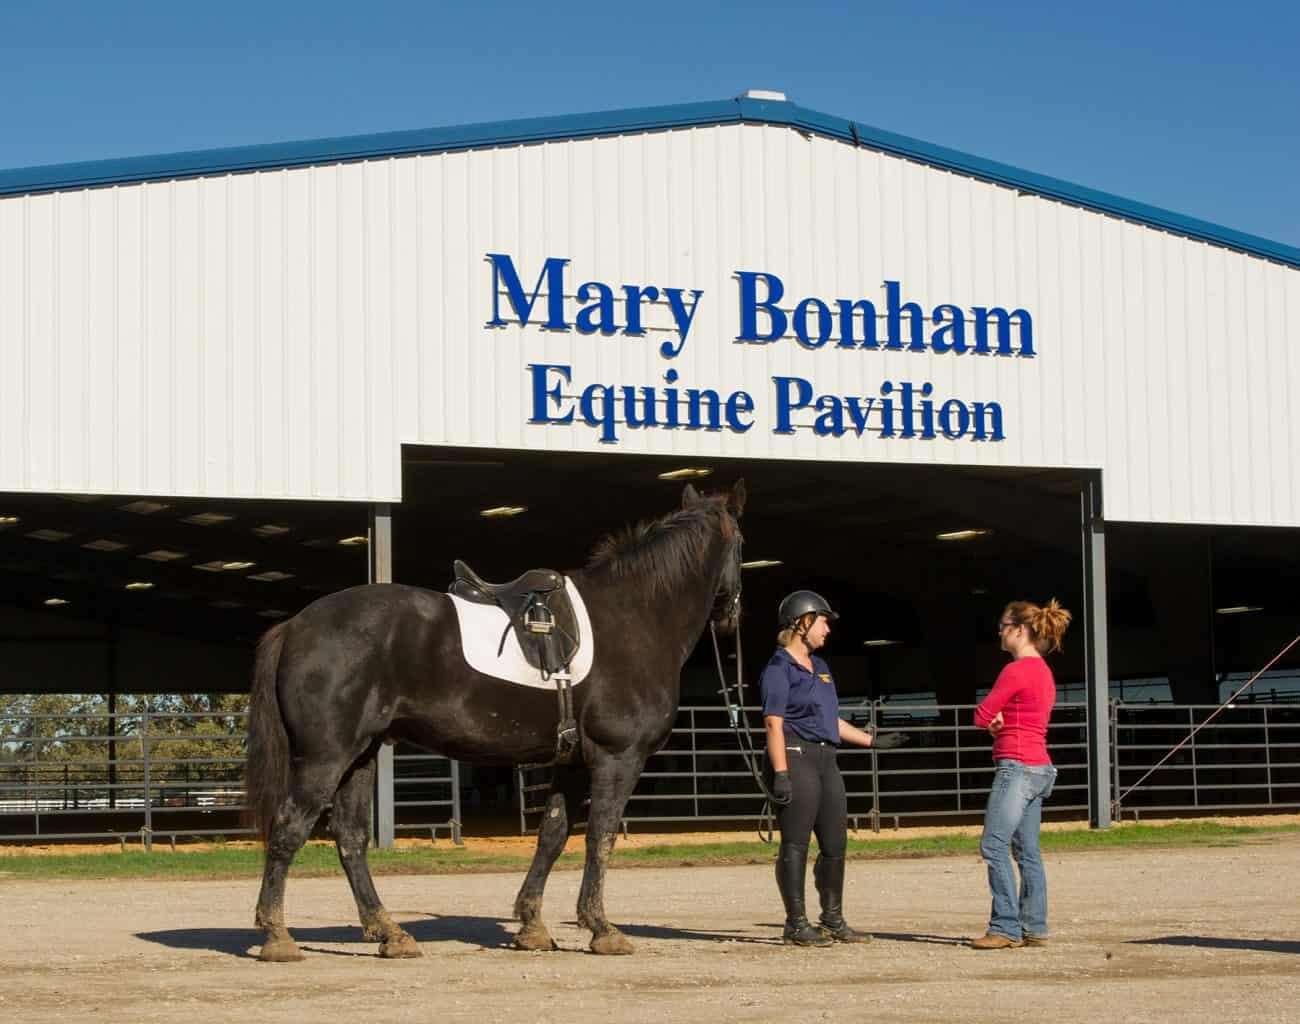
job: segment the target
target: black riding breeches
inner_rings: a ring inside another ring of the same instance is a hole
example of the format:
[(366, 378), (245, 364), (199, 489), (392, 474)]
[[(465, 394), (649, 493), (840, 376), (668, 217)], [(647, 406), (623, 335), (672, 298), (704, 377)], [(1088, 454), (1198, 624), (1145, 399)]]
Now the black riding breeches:
[(847, 845), (847, 802), (843, 780), (839, 771), (836, 757), (838, 748), (832, 745), (812, 743), (792, 736), (786, 736), (786, 757), (794, 796), (789, 804), (775, 809), (783, 845), (807, 847), (812, 833), (816, 834), (821, 855), (843, 858)]

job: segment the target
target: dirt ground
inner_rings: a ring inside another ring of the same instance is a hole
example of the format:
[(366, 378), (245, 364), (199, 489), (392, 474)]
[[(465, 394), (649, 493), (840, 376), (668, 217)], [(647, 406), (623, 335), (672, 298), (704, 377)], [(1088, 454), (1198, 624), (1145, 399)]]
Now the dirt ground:
[(423, 959), (383, 962), (361, 938), (346, 884), (340, 879), (290, 879), (288, 919), (308, 959), (299, 964), (267, 965), (254, 959), (261, 937), (251, 926), (256, 882), (31, 882), (0, 878), (0, 1021), (475, 1021), (567, 1022), (884, 1021), (1300, 1021), (1300, 899), (1295, 895), (1300, 836), (1288, 834), (1239, 845), (1175, 850), (1104, 850), (1047, 855), (1053, 937), (1048, 947), (977, 953), (964, 942), (983, 931), (988, 908), (984, 866), (974, 857), (851, 862), (845, 903), (851, 922), (878, 935), (872, 944), (809, 951), (780, 946), (780, 902), (767, 866), (613, 870), (606, 886), (607, 910), (638, 947), (633, 957), (597, 957), (585, 952), (589, 936), (572, 922), (579, 873), (556, 872), (548, 889), (547, 918), (560, 951), (522, 954), (509, 948), (517, 874), (379, 878), (379, 889), (393, 913), (423, 945)]

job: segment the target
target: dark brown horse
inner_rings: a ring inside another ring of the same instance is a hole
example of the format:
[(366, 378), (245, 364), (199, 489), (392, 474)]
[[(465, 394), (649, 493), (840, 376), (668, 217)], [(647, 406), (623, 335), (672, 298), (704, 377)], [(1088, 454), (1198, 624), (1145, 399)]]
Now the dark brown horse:
[[(340, 859), (352, 889), (364, 931), (386, 957), (418, 956), (420, 947), (389, 915), (377, 896), (366, 860), (377, 752), (384, 741), (405, 740), (456, 759), (497, 766), (548, 761), (555, 756), (558, 709), (554, 693), (485, 676), (470, 668), (461, 651), (458, 618), (448, 595), (389, 583), (353, 588), (322, 598), (266, 634), (259, 645), (252, 690), (247, 777), (249, 805), (266, 841), (266, 857), (255, 922), (267, 933), (260, 958), (277, 961), (302, 959), (284, 921), (283, 902), (288, 867), (326, 807)], [(632, 945), (604, 916), (603, 882), (623, 810), (649, 755), (665, 744), (679, 701), (680, 671), (709, 621), (729, 627), (739, 606), (743, 481), (726, 494), (703, 496), (687, 485), (680, 509), (600, 542), (586, 568), (569, 574), (588, 610), (595, 649), (590, 674), (571, 691), (581, 740), (575, 760), (556, 768), (535, 856), (514, 905), (522, 925), (514, 942), (523, 949), (555, 948), (541, 917), (544, 885), (587, 795), (586, 861), (577, 907), (577, 921), (592, 932), (595, 953), (629, 953)]]

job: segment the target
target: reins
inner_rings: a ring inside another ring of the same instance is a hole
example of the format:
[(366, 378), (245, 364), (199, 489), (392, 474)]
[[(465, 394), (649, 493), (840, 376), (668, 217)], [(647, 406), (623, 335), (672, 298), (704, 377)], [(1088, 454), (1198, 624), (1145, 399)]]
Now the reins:
[[(734, 603), (736, 660), (735, 703), (732, 702), (732, 691), (726, 677), (715, 624), (710, 621), (710, 631), (720, 686), (719, 693), (723, 698), (731, 726), (736, 735), (741, 755), (765, 799), (765, 803), (760, 813), (759, 838), (768, 844), (773, 841), (772, 814), (774, 795), (766, 783), (759, 765), (762, 755), (755, 749), (745, 716), (744, 676), (740, 624), (740, 605), (738, 596)], [(761, 823), (762, 819), (767, 821), (766, 835)]]

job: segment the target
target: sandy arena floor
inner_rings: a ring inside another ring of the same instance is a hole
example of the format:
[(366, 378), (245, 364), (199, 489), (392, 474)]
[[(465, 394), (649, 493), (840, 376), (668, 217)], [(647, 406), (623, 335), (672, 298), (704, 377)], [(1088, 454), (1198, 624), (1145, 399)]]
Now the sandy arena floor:
[(1296, 895), (1300, 836), (1286, 835), (1234, 847), (1049, 854), (1054, 938), (1047, 948), (977, 953), (963, 943), (983, 931), (988, 905), (983, 864), (973, 857), (850, 863), (846, 905), (853, 923), (878, 934), (872, 945), (803, 951), (779, 945), (779, 901), (767, 866), (614, 870), (607, 883), (607, 910), (638, 947), (633, 957), (601, 958), (585, 952), (589, 936), (572, 923), (579, 873), (557, 871), (548, 890), (547, 918), (561, 951), (525, 954), (510, 949), (510, 908), (520, 875), (381, 877), (378, 887), (390, 908), (424, 947), (422, 960), (384, 962), (361, 939), (346, 883), (336, 879), (290, 880), (287, 916), (308, 960), (292, 965), (264, 965), (253, 959), (261, 937), (251, 926), (256, 882), (26, 882), (0, 878), (5, 926), (0, 932), (0, 1021), (444, 1021), (604, 1022), (843, 1021), (1300, 1021), (1300, 900)]

